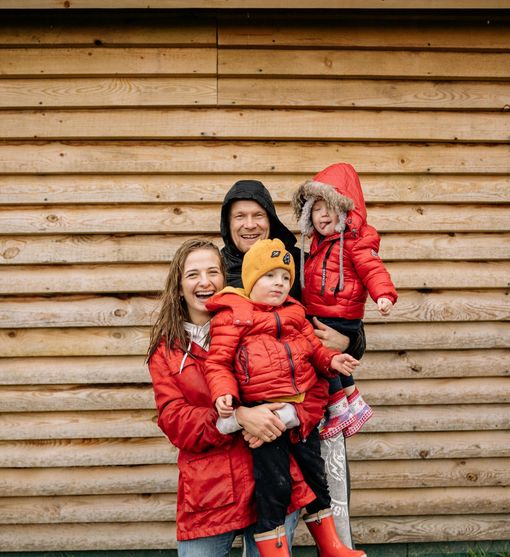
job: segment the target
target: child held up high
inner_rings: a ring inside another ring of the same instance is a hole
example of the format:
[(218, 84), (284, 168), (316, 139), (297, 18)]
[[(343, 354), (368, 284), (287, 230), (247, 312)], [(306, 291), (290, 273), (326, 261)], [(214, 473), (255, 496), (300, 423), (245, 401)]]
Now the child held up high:
[[(310, 253), (305, 263), (303, 255), (301, 261), (302, 300), (308, 316), (317, 318), (322, 322), (348, 337), (350, 342), (345, 352), (359, 360), (363, 356), (366, 346), (363, 322), (365, 304), (368, 293), (376, 303), (381, 315), (388, 316), (397, 299), (397, 293), (389, 274), (378, 254), (380, 238), (375, 228), (368, 224), (365, 203), (359, 178), (353, 167), (346, 163), (336, 163), (318, 173), (312, 180), (305, 183), (294, 194), (292, 204), (304, 242), (304, 236), (311, 236)], [(330, 397), (328, 403), (327, 419), (320, 429), (321, 439), (334, 438), (341, 430), (346, 438), (355, 434), (372, 415), (372, 410), (363, 399), (357, 388), (352, 376), (337, 376), (330, 381)]]
[[(296, 274), (292, 257), (280, 240), (258, 240), (245, 255), (242, 267), (243, 289), (228, 287), (214, 296), (207, 304), (209, 310), (216, 312), (211, 322), (211, 340), (206, 369), (206, 378), (220, 417), (227, 418), (233, 414), (235, 406), (241, 401), (246, 405), (270, 401), (292, 403), (293, 407), (301, 404), (318, 379), (316, 372), (329, 377), (339, 373), (350, 375), (358, 362), (351, 356), (333, 351), (322, 346), (306, 317), (303, 306), (288, 295)], [(272, 434), (270, 442), (251, 444), (253, 457), (257, 516), (255, 540), (262, 557), (288, 556), (289, 552), (283, 527), (291, 492), (289, 458), (293, 455), (305, 479), (317, 498), (306, 507), (305, 522), (324, 557), (365, 557), (364, 552), (352, 550), (344, 545), (337, 536), (330, 507), (331, 502), (326, 479), (324, 462), (320, 454), (320, 441), (317, 426), (305, 426), (296, 421), (279, 438)]]

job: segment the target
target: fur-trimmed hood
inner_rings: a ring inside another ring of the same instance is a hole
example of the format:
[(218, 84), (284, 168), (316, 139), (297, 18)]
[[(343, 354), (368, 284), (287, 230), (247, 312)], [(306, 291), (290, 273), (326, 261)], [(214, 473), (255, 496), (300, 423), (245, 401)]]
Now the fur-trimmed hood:
[(337, 226), (337, 232), (343, 232), (346, 223), (350, 230), (359, 229), (366, 221), (366, 207), (359, 178), (352, 165), (345, 163), (336, 163), (319, 172), (312, 180), (306, 182), (298, 188), (294, 195), (291, 203), (302, 234), (309, 235), (314, 231), (311, 219), (311, 209), (316, 200), (322, 198), (326, 202), (327, 206), (335, 211), (339, 217), (339, 222)]

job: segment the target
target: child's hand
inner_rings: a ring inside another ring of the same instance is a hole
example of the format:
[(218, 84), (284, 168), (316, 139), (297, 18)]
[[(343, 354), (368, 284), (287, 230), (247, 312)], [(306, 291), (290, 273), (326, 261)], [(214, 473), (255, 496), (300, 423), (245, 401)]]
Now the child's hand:
[(233, 414), (232, 400), (233, 398), (231, 394), (227, 394), (217, 398), (215, 404), (218, 413), (221, 418), (227, 418)]
[(355, 368), (355, 367), (359, 365), (359, 361), (354, 358), (348, 354), (341, 354), (333, 357), (331, 361), (330, 368), (344, 375), (349, 376), (351, 375)]
[(377, 306), (379, 311), (381, 315), (385, 316), (389, 315), (393, 306), (393, 303), (387, 298), (382, 297), (377, 300)]

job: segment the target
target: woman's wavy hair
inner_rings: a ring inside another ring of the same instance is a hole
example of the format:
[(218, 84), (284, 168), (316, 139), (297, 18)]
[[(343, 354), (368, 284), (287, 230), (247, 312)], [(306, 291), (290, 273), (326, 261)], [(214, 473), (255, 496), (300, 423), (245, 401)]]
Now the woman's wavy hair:
[(149, 346), (147, 353), (146, 362), (150, 359), (163, 338), (168, 350), (178, 346), (185, 347), (187, 343), (187, 337), (184, 327), (184, 321), (190, 320), (186, 302), (180, 294), (181, 284), (184, 266), (187, 258), (192, 252), (203, 249), (210, 249), (216, 253), (219, 260), (221, 272), (226, 276), (223, 260), (218, 247), (209, 240), (197, 239), (192, 239), (184, 242), (178, 249), (170, 265), (165, 287), (160, 298), (160, 311), (151, 331)]

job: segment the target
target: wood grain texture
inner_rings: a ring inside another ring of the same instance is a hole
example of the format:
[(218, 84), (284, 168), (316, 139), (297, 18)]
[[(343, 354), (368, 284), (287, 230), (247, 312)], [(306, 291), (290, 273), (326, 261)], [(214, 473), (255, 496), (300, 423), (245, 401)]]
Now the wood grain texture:
[[(452, 142), (474, 142), (495, 143), (506, 142), (509, 138), (508, 129), (510, 114), (486, 112), (449, 112), (376, 110), (326, 110), (322, 111), (302, 109), (205, 109), (140, 109), (112, 109), (51, 111), (1, 111), (0, 116), (0, 137), (9, 140), (42, 139), (47, 140), (116, 139), (143, 139), (147, 140), (211, 138), (241, 140), (273, 139), (284, 140)], [(110, 125), (105, 129), (104, 123), (107, 118)]]
[[(319, 168), (318, 164), (307, 174), (268, 174), (257, 170), (252, 174), (159, 174), (84, 175), (76, 174), (52, 175), (0, 175), (0, 204), (28, 205), (136, 203), (180, 203), (184, 200), (188, 203), (221, 203), (229, 188), (237, 181), (255, 176), (267, 186), (275, 203), (288, 204), (294, 191)], [(360, 174), (366, 203), (510, 203), (510, 176), (504, 175), (452, 174), (448, 175), (404, 174), (382, 174), (374, 167), (375, 174)]]
[[(141, 145), (131, 142), (74, 143), (56, 142), (28, 144), (24, 143), (0, 144), (0, 173), (19, 174), (48, 173), (180, 173), (223, 173), (236, 172), (242, 167), (246, 173), (306, 173), (310, 175), (338, 160), (349, 161), (359, 172), (394, 173), (444, 173), (448, 174), (485, 173), (503, 174), (510, 172), (509, 149), (507, 145), (475, 145), (463, 144), (453, 145), (354, 143), (314, 142), (223, 142), (205, 141), (197, 142), (145, 142)], [(30, 158), (25, 157), (28, 147), (31, 154)]]
[(491, 81), (422, 81), (406, 79), (391, 80), (363, 78), (351, 79), (342, 77), (334, 78), (313, 78), (302, 77), (298, 81), (292, 77), (260, 79), (240, 76), (235, 78), (220, 77), (218, 81), (218, 104), (227, 106), (252, 107), (305, 107), (328, 108), (338, 107), (347, 108), (416, 109), (484, 110), (500, 110), (509, 104), (509, 95), (506, 83)]

